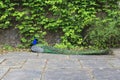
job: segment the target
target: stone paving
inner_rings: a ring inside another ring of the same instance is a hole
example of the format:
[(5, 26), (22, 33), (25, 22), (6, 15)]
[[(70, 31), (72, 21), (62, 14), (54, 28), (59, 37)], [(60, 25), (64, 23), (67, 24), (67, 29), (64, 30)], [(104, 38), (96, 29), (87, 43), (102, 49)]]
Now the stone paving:
[(41, 53), (23, 52), (11, 52), (7, 54), (0, 55), (0, 80), (120, 80), (120, 58), (119, 51), (114, 52), (117, 54), (113, 55), (88, 55), (90, 56), (84, 55), (63, 55), (49, 54)]

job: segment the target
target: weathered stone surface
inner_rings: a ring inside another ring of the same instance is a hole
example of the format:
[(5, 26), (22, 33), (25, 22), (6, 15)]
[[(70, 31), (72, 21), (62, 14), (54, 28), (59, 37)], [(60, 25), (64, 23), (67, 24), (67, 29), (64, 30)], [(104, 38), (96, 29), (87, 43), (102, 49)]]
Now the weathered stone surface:
[(7, 67), (1, 67), (0, 65), (0, 80), (1, 80), (2, 77), (4, 77), (4, 75), (8, 72), (9, 68)]
[(106, 60), (80, 60), (80, 61), (84, 68), (110, 68), (113, 67), (109, 64), (108, 64)]
[(105, 69), (97, 69), (93, 70), (94, 75), (97, 80), (120, 80), (120, 69), (107, 68)]
[(108, 60), (108, 63), (112, 65), (111, 66), (115, 68), (119, 68), (120, 70), (120, 59), (116, 59), (118, 58), (114, 59)]
[(42, 80), (92, 80), (90, 78), (84, 70), (79, 70), (79, 71), (77, 70), (73, 70), (69, 69), (70, 70), (66, 69), (54, 69), (56, 70), (51, 70), (46, 72)]
[(6, 59), (0, 66), (13, 68), (19, 68), (23, 66), (23, 63), (26, 61), (23, 59)]
[(11, 27), (7, 29), (2, 29), (4, 30), (0, 29), (0, 45), (3, 44), (7, 44), (12, 46), (16, 46), (15, 47), (19, 44), (20, 44), (20, 39), (18, 31), (18, 29)]
[(105, 60), (108, 59), (106, 60), (110, 59), (114, 59), (116, 57), (112, 55), (70, 55), (70, 59), (74, 59), (85, 60), (101, 60), (99, 59), (104, 60)]
[(75, 69), (80, 70), (81, 67), (78, 61), (76, 60), (57, 60), (53, 59), (55, 60), (49, 60), (47, 63), (47, 68), (50, 69), (48, 68), (53, 69), (60, 68), (64, 68), (68, 69), (69, 68), (74, 70)]
[(43, 59), (47, 59), (50, 60), (48, 59), (52, 60), (50, 59), (59, 60), (64, 60), (69, 59), (69, 55), (56, 54), (52, 54), (42, 53), (38, 53), (39, 57), (38, 55), (38, 58)]
[(1, 57), (0, 62), (0, 64), (6, 59), (2, 59)]
[(27, 69), (25, 70), (30, 69), (38, 70), (42, 71), (45, 65), (46, 59), (28, 59), (27, 61), (22, 68), (23, 69)]
[(14, 69), (12, 70), (5, 76), (4, 76), (3, 80), (33, 80), (37, 78), (38, 79), (39, 77), (39, 80), (41, 76), (41, 72), (38, 70), (24, 70), (18, 69)]
[(36, 53), (26, 52), (13, 52), (11, 53), (10, 51), (10, 53), (2, 55), (0, 56), (5, 58), (8, 59), (36, 59), (38, 57)]

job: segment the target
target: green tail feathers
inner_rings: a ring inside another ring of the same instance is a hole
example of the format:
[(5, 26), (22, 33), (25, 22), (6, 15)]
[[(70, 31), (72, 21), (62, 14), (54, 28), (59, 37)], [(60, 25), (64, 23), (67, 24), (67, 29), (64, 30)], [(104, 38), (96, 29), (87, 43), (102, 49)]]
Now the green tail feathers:
[(43, 53), (47, 53), (58, 54), (68, 54), (81, 55), (105, 55), (110, 54), (110, 49), (100, 50), (79, 50), (75, 51), (75, 50), (61, 49), (50, 46), (46, 46), (41, 44), (38, 44), (36, 45), (44, 49)]

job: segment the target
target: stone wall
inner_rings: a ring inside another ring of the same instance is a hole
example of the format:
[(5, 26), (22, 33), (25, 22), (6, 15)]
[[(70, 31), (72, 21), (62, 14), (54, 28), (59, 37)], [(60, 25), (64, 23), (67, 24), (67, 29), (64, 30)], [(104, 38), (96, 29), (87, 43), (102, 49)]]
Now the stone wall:
[(10, 27), (12, 28), (6, 29), (0, 29), (0, 47), (3, 45), (8, 44), (6, 45), (10, 45), (14, 47), (17, 47), (18, 44), (20, 44), (20, 37), (17, 29)]
[(46, 42), (51, 45), (53, 45), (57, 43), (60, 43), (61, 41), (61, 37), (63, 34), (64, 33), (60, 30), (57, 32), (50, 31), (46, 31), (47, 33), (44, 37)]
[[(3, 47), (1, 46), (6, 44), (14, 47), (17, 47), (18, 44), (21, 44), (20, 39), (19, 31), (16, 29), (12, 27), (11, 28), (5, 29), (0, 29), (0, 47)], [(46, 42), (48, 42), (48, 44), (53, 45), (56, 43), (60, 43), (61, 39), (60, 38), (63, 34), (64, 33), (60, 30), (59, 32), (46, 31), (47, 33), (48, 34), (44, 36)]]

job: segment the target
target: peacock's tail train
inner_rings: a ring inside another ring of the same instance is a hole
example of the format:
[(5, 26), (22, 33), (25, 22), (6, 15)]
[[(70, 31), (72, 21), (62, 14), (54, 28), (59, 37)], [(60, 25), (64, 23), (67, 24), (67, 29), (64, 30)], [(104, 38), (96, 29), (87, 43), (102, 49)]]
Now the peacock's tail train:
[(35, 46), (34, 49), (31, 47), (31, 50), (35, 52), (49, 53), (56, 54), (68, 54), (81, 55), (104, 55), (109, 54), (110, 50), (109, 49), (101, 50), (79, 50), (77, 51), (73, 50), (61, 49), (50, 46), (46, 46), (41, 44), (36, 44), (38, 45), (33, 45)]

